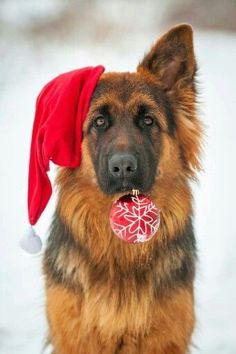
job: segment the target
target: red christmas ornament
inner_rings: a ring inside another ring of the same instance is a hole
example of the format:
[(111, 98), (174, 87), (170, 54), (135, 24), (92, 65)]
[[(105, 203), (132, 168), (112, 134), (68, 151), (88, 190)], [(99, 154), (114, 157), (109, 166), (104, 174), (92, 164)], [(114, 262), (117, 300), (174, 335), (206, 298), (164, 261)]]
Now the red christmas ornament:
[(111, 227), (116, 236), (128, 243), (138, 243), (147, 241), (151, 239), (159, 228), (160, 220), (160, 211), (149, 198), (142, 194), (138, 195), (133, 195), (129, 194), (122, 197), (113, 203), (110, 213), (110, 221)]

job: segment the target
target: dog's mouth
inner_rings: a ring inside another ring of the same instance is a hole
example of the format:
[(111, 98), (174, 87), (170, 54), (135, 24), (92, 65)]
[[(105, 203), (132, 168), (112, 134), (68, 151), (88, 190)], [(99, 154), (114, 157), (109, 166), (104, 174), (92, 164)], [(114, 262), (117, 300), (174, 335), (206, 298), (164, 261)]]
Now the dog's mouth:
[(120, 183), (121, 184), (116, 187), (115, 192), (128, 192), (134, 189), (138, 189), (134, 184), (127, 181), (128, 180), (124, 180)]
[(110, 195), (120, 193), (129, 193), (134, 189), (138, 189), (140, 188), (136, 188), (134, 185), (130, 184), (129, 185), (117, 186), (113, 186), (115, 187), (108, 189), (110, 190), (104, 190), (105, 193)]
[(142, 183), (137, 181), (133, 182), (126, 179), (120, 181), (115, 183), (101, 184), (99, 182), (100, 187), (105, 194), (112, 195), (117, 195), (115, 194), (123, 195), (132, 193), (133, 190), (137, 190), (141, 193), (147, 193), (148, 191), (148, 189), (144, 187)]
[(118, 188), (113, 192), (115, 193), (111, 193), (115, 195), (116, 194), (122, 195), (131, 194), (133, 190), (140, 190), (136, 188), (133, 188), (129, 187), (131, 188), (126, 187), (128, 188), (122, 187), (124, 188)]

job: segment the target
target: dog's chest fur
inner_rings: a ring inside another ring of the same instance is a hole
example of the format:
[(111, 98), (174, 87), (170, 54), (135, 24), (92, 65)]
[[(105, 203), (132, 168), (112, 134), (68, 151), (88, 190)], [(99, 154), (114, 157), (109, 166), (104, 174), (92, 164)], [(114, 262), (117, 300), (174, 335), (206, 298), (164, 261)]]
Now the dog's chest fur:
[[(110, 250), (105, 250), (98, 261), (90, 249), (75, 239), (68, 229), (56, 214), (49, 239), (44, 261), (44, 265), (49, 286), (51, 281), (62, 285), (77, 295), (82, 301), (81, 314), (82, 322), (90, 328), (95, 326), (103, 332), (108, 333), (112, 330), (124, 331), (130, 329), (135, 332), (146, 331), (151, 324), (152, 309), (155, 302), (160, 300), (176, 288), (190, 284), (194, 275), (194, 268), (195, 248), (191, 220), (184, 232), (176, 238), (161, 245), (157, 243), (149, 244), (149, 254), (146, 248), (144, 253), (141, 245), (139, 254), (130, 262), (128, 253), (122, 252), (123, 247), (135, 247), (135, 245), (129, 245), (125, 244), (113, 250), (113, 245), (108, 245), (114, 252), (111, 258)], [(94, 247), (96, 248), (96, 241), (94, 237)]]

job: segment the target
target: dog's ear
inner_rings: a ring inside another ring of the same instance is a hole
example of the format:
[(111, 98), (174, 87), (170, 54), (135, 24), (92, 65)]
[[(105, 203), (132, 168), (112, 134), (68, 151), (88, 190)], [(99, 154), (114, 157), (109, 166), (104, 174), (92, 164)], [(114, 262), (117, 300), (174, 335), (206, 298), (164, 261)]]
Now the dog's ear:
[(157, 42), (139, 65), (137, 70), (139, 72), (147, 70), (156, 76), (156, 77), (160, 82), (163, 89), (168, 91), (173, 89), (176, 85), (178, 86), (183, 84), (192, 84), (196, 70), (196, 63), (193, 48), (193, 34), (192, 27), (186, 23), (173, 28), (157, 41)]

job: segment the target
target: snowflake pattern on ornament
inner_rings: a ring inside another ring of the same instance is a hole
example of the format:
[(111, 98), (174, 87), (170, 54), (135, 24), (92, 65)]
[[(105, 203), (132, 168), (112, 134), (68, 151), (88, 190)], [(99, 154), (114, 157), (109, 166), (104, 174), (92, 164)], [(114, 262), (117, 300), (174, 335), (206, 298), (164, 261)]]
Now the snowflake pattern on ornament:
[(153, 235), (155, 234), (159, 227), (160, 221), (160, 212), (159, 210), (150, 199), (143, 195), (134, 196), (131, 195), (123, 197), (116, 202), (114, 204), (111, 211), (110, 220), (112, 228), (115, 234), (120, 238), (128, 242), (133, 243), (139, 243), (144, 242), (152, 238)]

